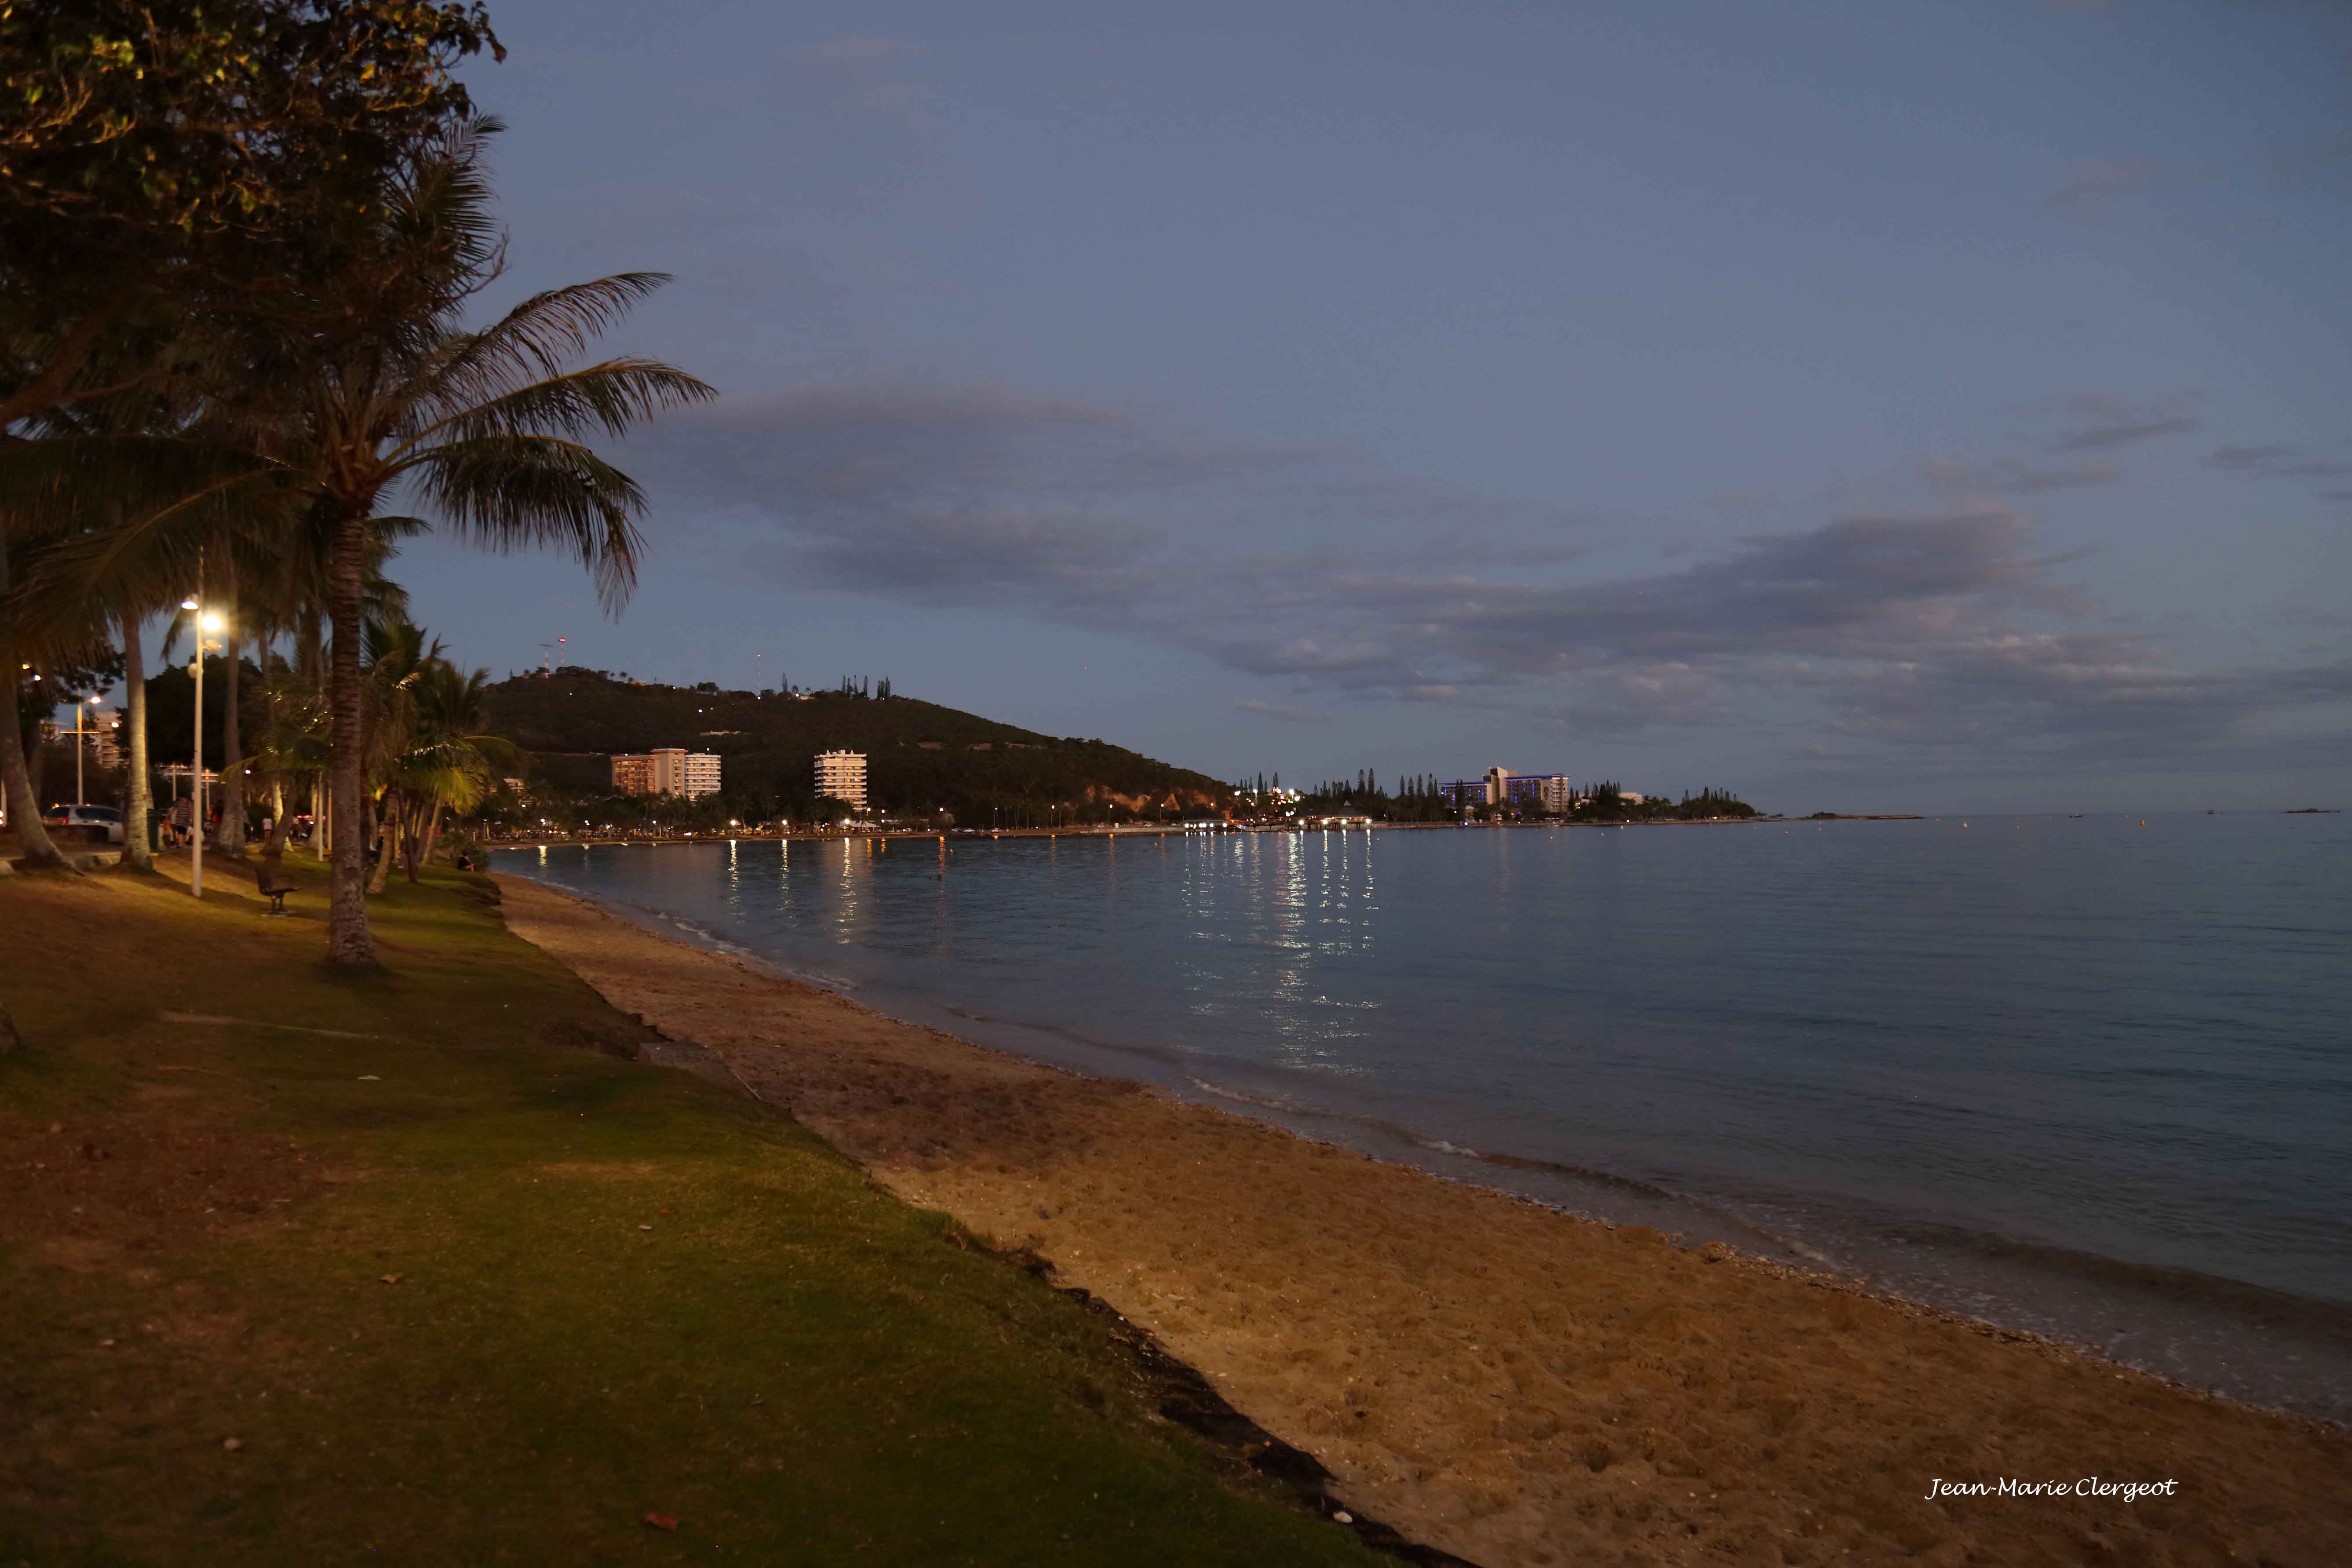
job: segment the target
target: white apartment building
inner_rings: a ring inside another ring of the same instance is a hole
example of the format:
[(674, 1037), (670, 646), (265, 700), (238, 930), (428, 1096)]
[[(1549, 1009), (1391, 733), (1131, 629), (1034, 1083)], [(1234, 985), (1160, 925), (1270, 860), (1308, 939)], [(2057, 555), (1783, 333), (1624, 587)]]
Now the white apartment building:
[[(721, 760), (717, 753), (691, 752), (677, 749), (667, 754), (673, 759), (671, 776), (677, 780), (676, 790), (664, 790), (691, 798), (719, 793), (721, 787)], [(666, 753), (656, 752), (657, 760)]]
[(861, 811), (866, 809), (866, 754), (844, 751), (831, 751), (817, 754), (814, 766), (816, 793), (820, 796), (827, 796), (845, 802)]
[(619, 794), (633, 795), (653, 795), (693, 798), (719, 792), (721, 785), (721, 760), (717, 754), (688, 752), (684, 748), (656, 748), (646, 754), (615, 755), (611, 759), (614, 788)]
[(1566, 816), (1571, 811), (1575, 796), (1574, 786), (1565, 774), (1553, 774), (1541, 779), (1540, 796), (1542, 809), (1547, 815)]

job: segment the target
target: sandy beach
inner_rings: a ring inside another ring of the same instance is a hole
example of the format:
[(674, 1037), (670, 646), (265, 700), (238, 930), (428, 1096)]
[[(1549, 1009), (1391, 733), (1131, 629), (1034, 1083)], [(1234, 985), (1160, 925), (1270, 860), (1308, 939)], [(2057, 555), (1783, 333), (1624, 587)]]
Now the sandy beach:
[[(1034, 1066), (650, 932), (522, 879), (500, 878), (509, 925), (666, 1035), (710, 1047), (755, 1093), (798, 1119), (908, 1201), (946, 1212), (1003, 1247), (1031, 1249), (1200, 1368), (1237, 1407), (1330, 1468), (1345, 1498), (1414, 1538), (1485, 1564), (1895, 1562), (2338, 1564), (2352, 1561), (2352, 1435), (2195, 1393), (2053, 1346), (1636, 1227), (1611, 1227), (1393, 1165), (1138, 1086)], [(2083, 1482), (2173, 1485), (2132, 1500)], [(1939, 1479), (1993, 1493), (1928, 1498)], [(2047, 1489), (1999, 1496), (2004, 1479)]]

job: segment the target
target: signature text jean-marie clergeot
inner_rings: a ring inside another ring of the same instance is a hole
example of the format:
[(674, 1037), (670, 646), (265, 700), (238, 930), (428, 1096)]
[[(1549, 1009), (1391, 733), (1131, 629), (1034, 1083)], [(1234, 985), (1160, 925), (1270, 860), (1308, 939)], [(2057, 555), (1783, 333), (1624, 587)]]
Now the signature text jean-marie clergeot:
[(2115, 1497), (2126, 1502), (2147, 1496), (2173, 1497), (2179, 1483), (2173, 1479), (2153, 1482), (2119, 1482), (2093, 1477), (2072, 1480), (2028, 1480), (2007, 1478), (1995, 1481), (1954, 1481), (1934, 1477), (1926, 1498), (1984, 1496), (2084, 1496)]

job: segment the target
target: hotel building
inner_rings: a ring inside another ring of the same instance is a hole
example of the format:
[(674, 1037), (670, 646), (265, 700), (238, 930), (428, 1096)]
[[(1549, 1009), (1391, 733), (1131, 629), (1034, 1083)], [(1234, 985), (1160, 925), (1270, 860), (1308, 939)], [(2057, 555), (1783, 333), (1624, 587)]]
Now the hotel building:
[(1508, 804), (1553, 815), (1566, 816), (1571, 809), (1576, 796), (1573, 784), (1566, 773), (1523, 774), (1495, 765), (1476, 780), (1459, 780), (1439, 784), (1439, 792), (1459, 807), (1480, 802), (1491, 805)]
[(643, 754), (615, 755), (611, 758), (613, 786), (616, 794), (630, 795), (664, 795), (693, 798), (719, 792), (721, 787), (721, 760), (717, 754), (689, 752), (682, 748), (658, 748)]
[(831, 751), (817, 754), (814, 765), (816, 792), (819, 796), (841, 800), (862, 811), (867, 808), (866, 754), (844, 751)]

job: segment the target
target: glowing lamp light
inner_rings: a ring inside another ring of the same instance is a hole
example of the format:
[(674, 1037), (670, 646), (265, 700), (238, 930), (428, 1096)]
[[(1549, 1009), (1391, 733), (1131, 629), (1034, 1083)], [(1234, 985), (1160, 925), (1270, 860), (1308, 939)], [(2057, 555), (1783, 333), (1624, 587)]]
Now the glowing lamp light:
[(220, 616), (216, 614), (207, 614), (202, 617), (202, 627), (207, 631), (219, 631), (224, 624)]
[(198, 608), (198, 602), (194, 597), (184, 599), (181, 607), (184, 610), (194, 610)]

